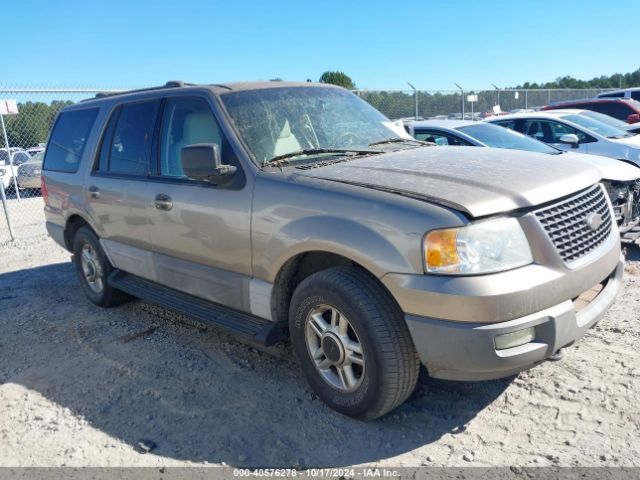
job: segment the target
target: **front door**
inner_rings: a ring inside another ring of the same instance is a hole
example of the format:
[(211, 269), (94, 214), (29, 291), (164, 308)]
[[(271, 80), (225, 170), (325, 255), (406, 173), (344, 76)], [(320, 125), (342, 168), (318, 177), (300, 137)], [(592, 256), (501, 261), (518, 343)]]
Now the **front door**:
[[(164, 104), (157, 149), (157, 175), (151, 179), (152, 191), (147, 203), (156, 278), (160, 283), (193, 295), (243, 310), (247, 309), (243, 302), (247, 297), (248, 282), (251, 275), (250, 217), (252, 197), (251, 190), (244, 181), (244, 174), (207, 101), (202, 97), (169, 97)], [(219, 145), (223, 163), (238, 166), (238, 171), (233, 181), (227, 186), (218, 186), (188, 179), (182, 170), (181, 149), (186, 146), (200, 143), (215, 143)]]

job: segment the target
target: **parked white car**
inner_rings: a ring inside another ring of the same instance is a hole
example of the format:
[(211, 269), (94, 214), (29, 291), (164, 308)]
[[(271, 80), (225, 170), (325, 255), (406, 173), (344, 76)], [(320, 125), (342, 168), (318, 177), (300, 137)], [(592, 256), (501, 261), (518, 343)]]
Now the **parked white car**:
[(9, 153), (6, 148), (0, 148), (0, 180), (4, 187), (5, 191), (10, 191), (15, 188), (15, 184), (12, 178), (17, 177), (19, 166), (31, 159), (31, 155), (22, 149), (15, 147), (11, 147)]
[(628, 162), (640, 167), (640, 135), (635, 135), (589, 117), (579, 114), (574, 110), (550, 110), (530, 113), (526, 113), (489, 118), (485, 121), (520, 132), (562, 150), (600, 155)]
[(604, 183), (613, 205), (622, 240), (626, 242), (634, 242), (640, 238), (640, 168), (625, 162), (601, 156), (563, 151), (515, 131), (484, 122), (452, 120), (429, 120), (410, 123), (404, 126), (412, 136), (419, 140), (431, 142), (438, 145), (459, 146), (473, 146), (524, 150), (558, 156), (558, 162), (567, 159), (579, 160), (596, 167), (601, 171)]

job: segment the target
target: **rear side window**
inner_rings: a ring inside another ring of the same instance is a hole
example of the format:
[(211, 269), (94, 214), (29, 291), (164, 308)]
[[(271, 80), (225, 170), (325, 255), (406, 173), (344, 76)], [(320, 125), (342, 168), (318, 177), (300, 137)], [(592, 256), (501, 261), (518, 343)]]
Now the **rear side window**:
[(621, 120), (626, 120), (627, 116), (634, 113), (630, 107), (621, 102), (603, 103), (596, 103), (587, 105), (587, 109), (591, 110), (608, 115)]
[(158, 106), (158, 101), (142, 102), (122, 105), (112, 114), (102, 140), (97, 171), (108, 173), (130, 175), (147, 175), (149, 170), (148, 161)]
[(49, 140), (43, 164), (43, 169), (46, 170), (73, 173), (77, 172), (86, 143), (98, 113), (99, 109), (95, 108), (90, 109), (76, 110), (61, 113), (58, 118), (55, 124)]

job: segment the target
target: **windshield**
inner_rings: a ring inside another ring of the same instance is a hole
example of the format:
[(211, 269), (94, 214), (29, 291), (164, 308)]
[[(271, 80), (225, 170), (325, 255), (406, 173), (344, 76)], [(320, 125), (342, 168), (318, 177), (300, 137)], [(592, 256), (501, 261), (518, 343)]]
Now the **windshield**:
[(456, 128), (460, 131), (476, 139), (490, 147), (521, 150), (550, 154), (558, 154), (560, 151), (541, 142), (532, 138), (504, 127), (483, 123)]
[(624, 138), (630, 136), (628, 133), (615, 127), (582, 115), (565, 115), (563, 118), (587, 129), (593, 132), (608, 138)]
[(331, 87), (279, 87), (231, 92), (220, 96), (238, 132), (258, 162), (262, 164), (276, 157), (304, 150), (319, 149), (370, 149), (369, 144), (390, 139), (408, 138), (407, 134), (367, 103), (348, 91)]
[(618, 119), (605, 114), (589, 110), (587, 110), (580, 112), (580, 115), (591, 118), (598, 121), (625, 131), (625, 127), (628, 127), (629, 124)]

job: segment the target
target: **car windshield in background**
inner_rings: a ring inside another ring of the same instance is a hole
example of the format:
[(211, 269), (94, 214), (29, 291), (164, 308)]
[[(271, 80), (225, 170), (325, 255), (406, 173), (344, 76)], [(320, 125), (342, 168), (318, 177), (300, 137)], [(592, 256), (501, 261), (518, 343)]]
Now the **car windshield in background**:
[(581, 116), (585, 116), (619, 129), (624, 130), (629, 124), (618, 119), (605, 114), (589, 110), (585, 110), (579, 113)]
[(593, 132), (608, 138), (624, 138), (632, 136), (632, 135), (620, 129), (591, 118), (581, 115), (574, 114), (562, 116), (567, 120), (583, 127)]
[(480, 124), (461, 127), (456, 129), (476, 139), (490, 147), (521, 150), (550, 154), (556, 154), (561, 153), (561, 151), (522, 134), (506, 128), (489, 124), (479, 123)]
[(255, 157), (258, 163), (262, 164), (276, 157), (286, 156), (295, 152), (326, 150), (368, 150), (371, 144), (382, 141), (406, 138), (404, 132), (367, 103), (348, 91), (330, 87), (301, 87), (279, 87), (224, 93), (221, 98), (238, 132)]

